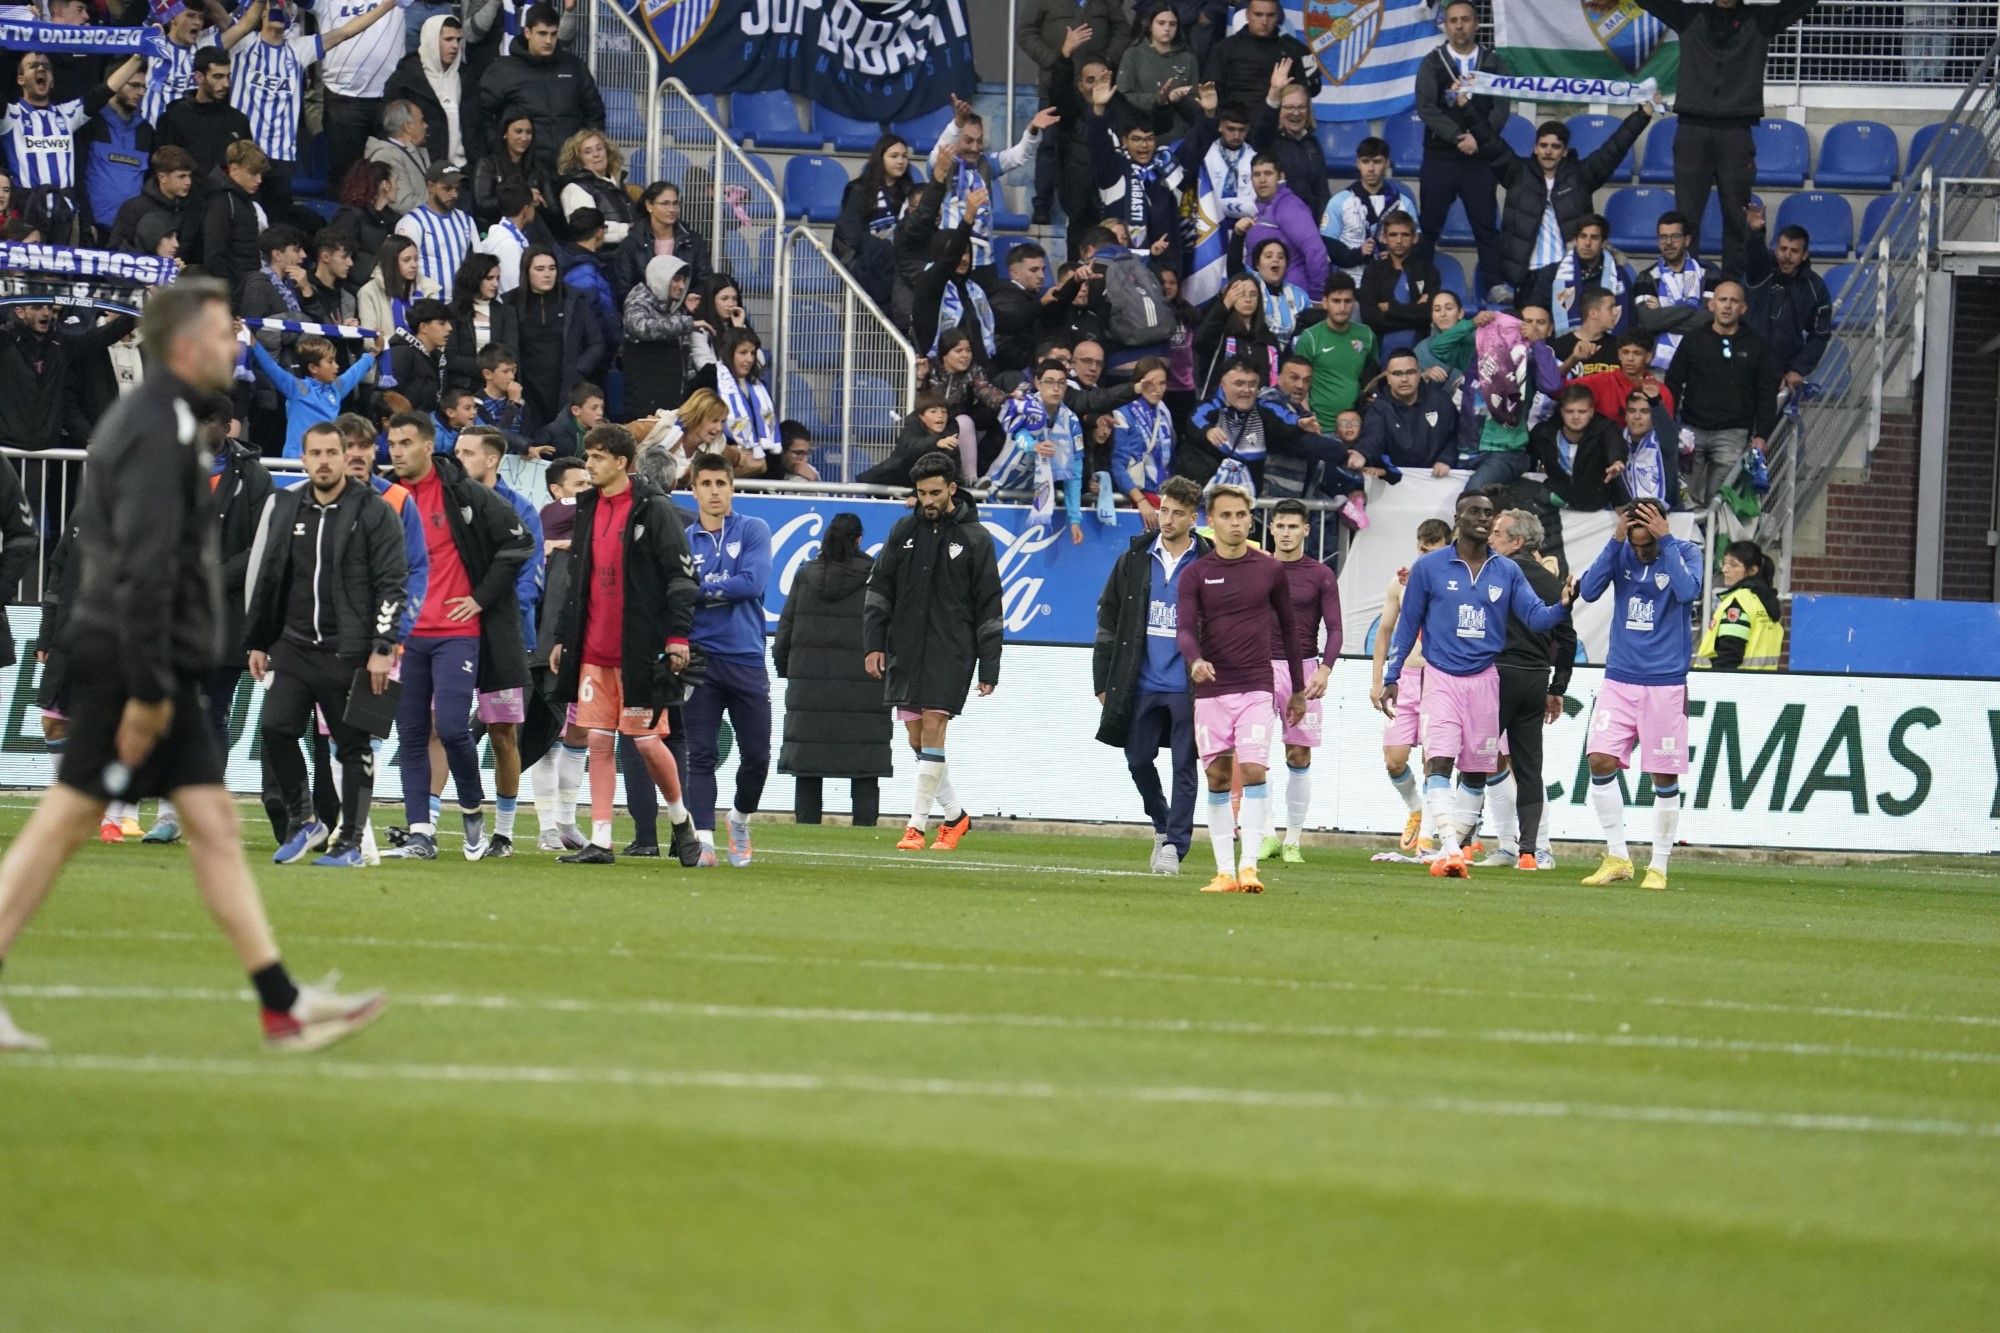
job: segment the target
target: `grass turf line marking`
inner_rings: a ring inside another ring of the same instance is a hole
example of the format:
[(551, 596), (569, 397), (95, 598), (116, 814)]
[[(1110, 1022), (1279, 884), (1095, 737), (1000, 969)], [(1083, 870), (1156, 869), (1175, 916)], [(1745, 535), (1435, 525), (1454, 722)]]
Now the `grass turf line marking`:
[[(1340, 979), (1267, 977), (1111, 968), (1070, 968), (1042, 965), (722, 952), (681, 952), (633, 949), (617, 944), (596, 947), (424, 938), (288, 935), (289, 942), (314, 946), (600, 958), (609, 957), (736, 965), (838, 967), (915, 972), (1048, 977), (1168, 984), (1201, 984), (1360, 994), (1405, 994), (1447, 998), (1621, 1005), (1799, 1016), (2000, 1028), (2000, 1016), (1943, 1014), (1721, 999), (1660, 996), (1619, 997), (1592, 993), (1480, 989), (1405, 983), (1374, 983)], [(166, 943), (215, 942), (220, 938), (212, 932), (142, 931), (49, 927), (34, 930), (37, 936), (84, 941), (128, 941)]]
[[(1601, 1034), (1560, 1030), (1485, 1029), (1460, 1032), (1442, 1028), (1389, 1025), (1277, 1024), (1254, 1021), (881, 1010), (810, 1006), (766, 1006), (644, 999), (628, 1001), (494, 995), (420, 994), (395, 997), (398, 1004), (415, 1008), (537, 1012), (671, 1018), (956, 1028), (986, 1028), (1322, 1040), (1449, 1042), (1541, 1047), (1578, 1047), (2000, 1066), (2000, 1053), (1689, 1037), (1664, 1034)], [(248, 989), (59, 985), (8, 986), (7, 995), (40, 1000), (249, 1003), (256, 997)]]
[(606, 1086), (664, 1090), (688, 1089), (1045, 1101), (1103, 1101), (1165, 1105), (1212, 1105), (1285, 1110), (1347, 1110), (1437, 1113), (1487, 1119), (1587, 1120), (1681, 1126), (1971, 1139), (2000, 1139), (2000, 1124), (1948, 1120), (1721, 1108), (1492, 1100), (1443, 1096), (1396, 1098), (1349, 1092), (1269, 1090), (1198, 1086), (1102, 1086), (877, 1076), (602, 1067), (498, 1066), (310, 1061), (195, 1059), (90, 1055), (15, 1055), (0, 1061), (0, 1067), (75, 1073), (544, 1086)]

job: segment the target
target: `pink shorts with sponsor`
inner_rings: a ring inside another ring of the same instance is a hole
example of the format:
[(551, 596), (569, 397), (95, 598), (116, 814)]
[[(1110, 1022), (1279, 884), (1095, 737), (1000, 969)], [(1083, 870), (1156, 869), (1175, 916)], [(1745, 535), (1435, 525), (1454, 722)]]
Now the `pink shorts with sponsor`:
[[(1318, 748), (1322, 738), (1322, 699), (1306, 700), (1306, 712), (1300, 723), (1295, 726), (1283, 721), (1292, 696), (1289, 666), (1285, 660), (1280, 659), (1273, 662), (1274, 685), (1273, 694), (1273, 709), (1277, 724), (1283, 728), (1283, 744)], [(1309, 681), (1320, 665), (1318, 658), (1305, 658), (1302, 664), (1303, 675)]]
[(525, 721), (525, 690), (519, 687), (505, 690), (477, 693), (476, 715), (479, 721), (489, 724), (518, 724)]
[(1613, 756), (1621, 768), (1630, 767), (1630, 757), (1635, 744), (1640, 752), (1639, 768), (1646, 773), (1687, 773), (1688, 722), (1685, 685), (1640, 685), (1604, 680), (1595, 701), (1589, 730), (1588, 753)]
[(1420, 666), (1406, 666), (1400, 676), (1394, 715), (1385, 726), (1382, 743), (1384, 747), (1415, 747), (1422, 739), (1421, 722), (1426, 674), (1425, 667)]
[(1462, 771), (1487, 774), (1496, 771), (1499, 751), (1499, 699), (1497, 670), (1490, 666), (1476, 675), (1459, 677), (1437, 670), (1426, 671), (1423, 701), (1423, 746), (1426, 760), (1449, 759)]
[(1194, 722), (1199, 758), (1204, 765), (1224, 753), (1234, 751), (1241, 761), (1261, 766), (1268, 765), (1275, 719), (1272, 695), (1265, 692), (1239, 692), (1217, 696), (1196, 698), (1194, 702)]

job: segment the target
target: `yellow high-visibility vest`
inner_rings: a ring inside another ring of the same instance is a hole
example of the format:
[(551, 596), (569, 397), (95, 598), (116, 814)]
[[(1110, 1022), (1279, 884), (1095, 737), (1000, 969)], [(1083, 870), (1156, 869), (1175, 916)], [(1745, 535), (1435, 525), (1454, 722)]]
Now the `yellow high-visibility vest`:
[(1746, 640), (1740, 670), (1776, 671), (1781, 665), (1784, 632), (1782, 624), (1767, 613), (1760, 595), (1749, 587), (1738, 587), (1723, 594), (1696, 650), (1694, 665), (1700, 668), (1712, 668), (1718, 639), (1726, 637)]

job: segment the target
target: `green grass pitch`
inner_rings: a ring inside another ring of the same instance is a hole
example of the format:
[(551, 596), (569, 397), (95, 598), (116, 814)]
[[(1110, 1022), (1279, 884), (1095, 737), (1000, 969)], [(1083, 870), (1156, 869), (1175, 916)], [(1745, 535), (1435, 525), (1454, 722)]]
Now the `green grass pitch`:
[(1673, 893), (1582, 889), (1580, 856), (1543, 876), (1486, 871), (1464, 884), (1322, 848), (1305, 867), (1271, 866), (1264, 897), (1204, 897), (1205, 843), (1178, 881), (1146, 876), (1144, 840), (974, 832), (957, 856), (894, 854), (898, 831), (759, 826), (756, 866), (696, 873), (658, 862), (567, 869), (540, 855), (473, 867), (456, 859), (349, 874), (261, 866), (267, 899), (296, 971), (391, 988), (392, 1011), (364, 1037), (315, 1058), (266, 1057), (229, 954), (200, 913), (178, 849), (90, 847), (7, 963), (8, 1005), (53, 1051), (0, 1062), (0, 1320), (7, 1330), (449, 1330), (1994, 1329), (2000, 1319), (2000, 875), (1976, 859), (1839, 869), (1677, 863)]

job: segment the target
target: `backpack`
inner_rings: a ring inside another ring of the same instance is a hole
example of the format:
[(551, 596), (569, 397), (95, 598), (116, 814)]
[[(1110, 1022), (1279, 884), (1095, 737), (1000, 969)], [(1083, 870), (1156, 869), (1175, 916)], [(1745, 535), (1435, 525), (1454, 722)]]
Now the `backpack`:
[(1109, 330), (1113, 339), (1122, 347), (1165, 345), (1173, 339), (1179, 324), (1167, 300), (1160, 279), (1147, 264), (1129, 254), (1106, 263), (1105, 298), (1109, 313)]

